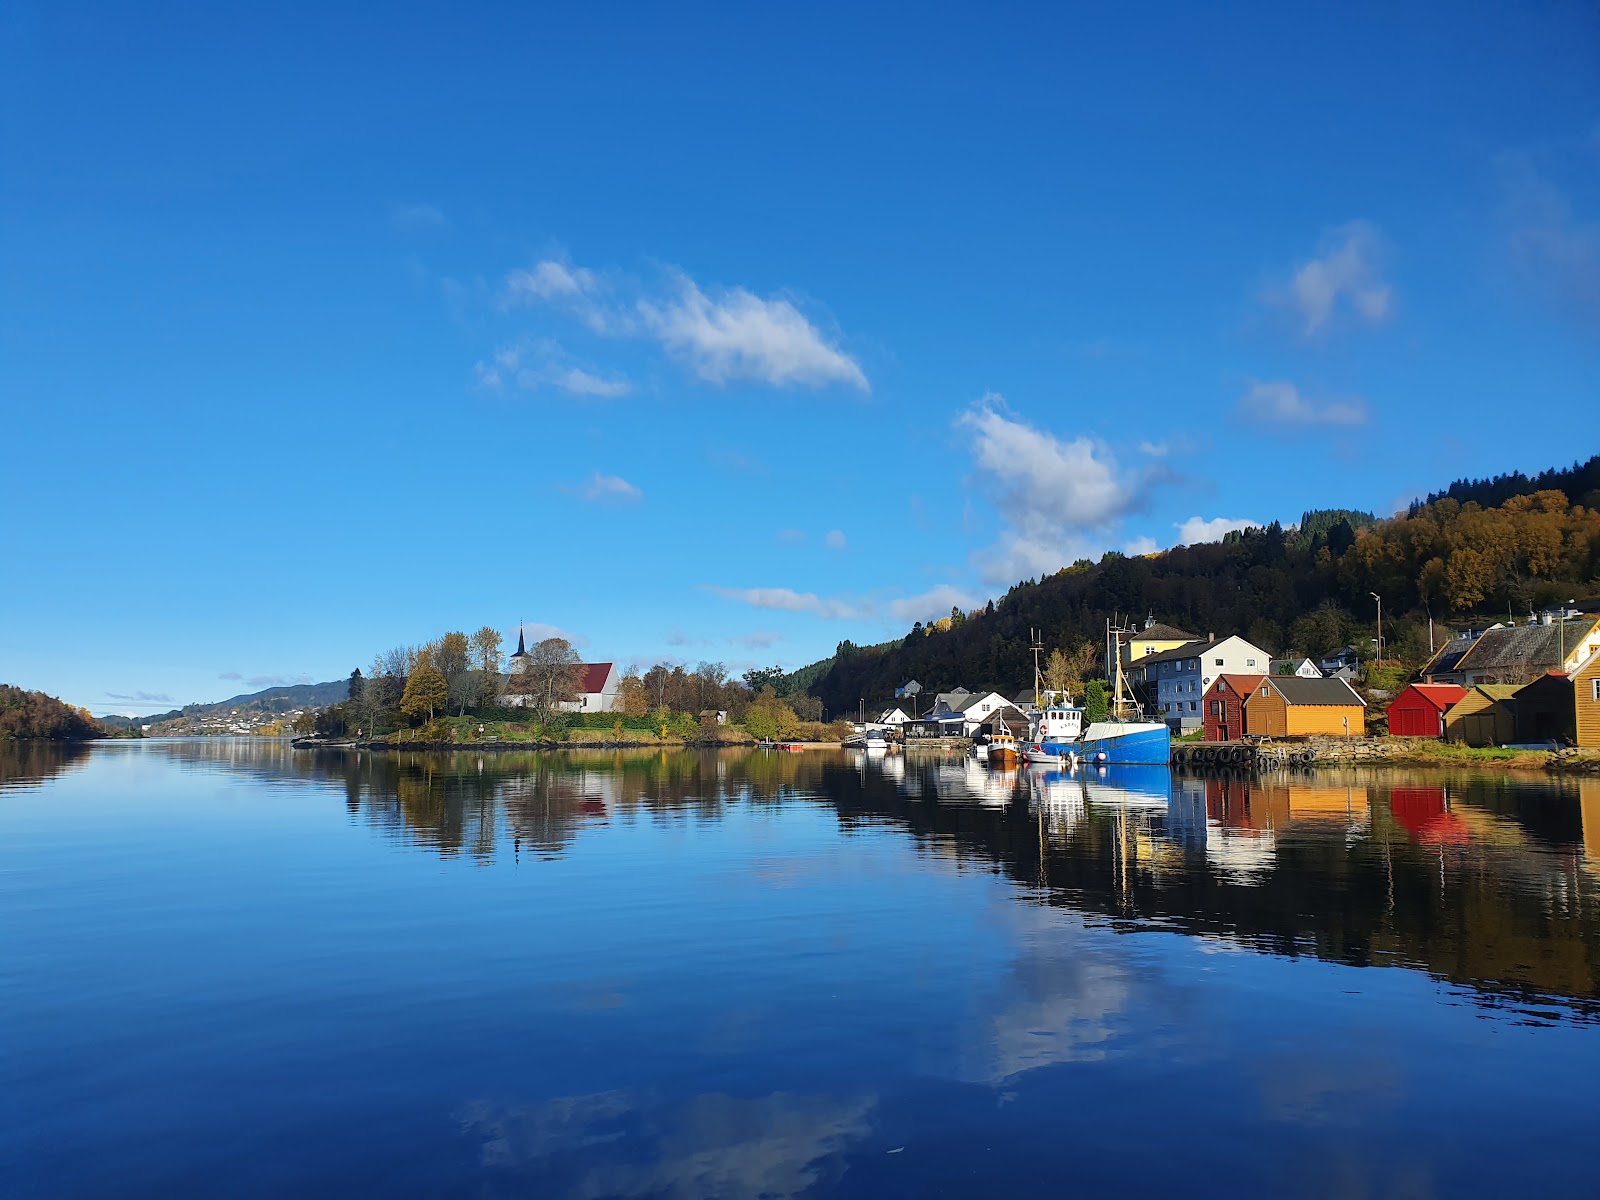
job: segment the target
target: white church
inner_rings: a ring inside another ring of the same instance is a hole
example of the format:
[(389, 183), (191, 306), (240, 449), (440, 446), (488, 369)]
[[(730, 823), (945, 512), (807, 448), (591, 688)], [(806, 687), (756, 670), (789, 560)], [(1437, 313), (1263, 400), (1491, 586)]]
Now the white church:
[[(577, 667), (578, 679), (576, 698), (557, 705), (561, 710), (582, 713), (608, 713), (621, 711), (620, 673), (614, 663), (582, 663)], [(503, 702), (510, 706), (525, 706), (529, 700), (526, 687), (519, 687), (518, 676), (527, 672), (531, 665), (531, 657), (526, 650), (523, 632), (519, 629), (518, 649), (510, 656), (510, 673)]]

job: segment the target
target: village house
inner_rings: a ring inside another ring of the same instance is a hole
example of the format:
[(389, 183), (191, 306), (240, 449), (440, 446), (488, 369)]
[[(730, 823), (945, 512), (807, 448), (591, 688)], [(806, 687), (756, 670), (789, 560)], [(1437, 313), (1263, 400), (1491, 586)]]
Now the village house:
[(1448, 642), (1421, 671), (1423, 679), (1431, 683), (1451, 683), (1469, 688), (1481, 684), (1525, 685), (1547, 672), (1563, 671), (1569, 674), (1600, 648), (1600, 616), (1567, 615), (1549, 610), (1520, 625), (1497, 624), (1475, 635), (1472, 630)]
[(1262, 678), (1259, 674), (1243, 675), (1223, 674), (1218, 677), (1204, 694), (1203, 710), (1204, 718), (1204, 737), (1206, 741), (1230, 741), (1242, 737), (1246, 731), (1245, 705)]
[(1445, 740), (1475, 747), (1496, 746), (1512, 742), (1515, 736), (1514, 696), (1519, 689), (1514, 685), (1494, 684), (1480, 684), (1467, 689), (1463, 697), (1445, 713)]
[(1310, 658), (1285, 658), (1271, 658), (1267, 673), (1274, 675), (1291, 675), (1306, 678), (1319, 678), (1323, 675)]
[(1236, 635), (1221, 640), (1193, 641), (1172, 649), (1146, 656), (1141, 663), (1146, 669), (1145, 696), (1154, 709), (1154, 719), (1163, 720), (1179, 732), (1190, 732), (1203, 726), (1201, 699), (1217, 676), (1222, 674), (1263, 675), (1271, 658), (1266, 652)]
[(1365, 703), (1346, 680), (1338, 679), (1305, 679), (1294, 676), (1261, 676), (1255, 683), (1255, 689), (1245, 707), (1247, 734), (1274, 737), (1298, 737), (1314, 735), (1365, 736)]
[(876, 718), (874, 723), (881, 726), (898, 727), (912, 719), (910, 714), (903, 708), (899, 706), (892, 706), (881, 711)]
[(1152, 654), (1160, 653), (1197, 640), (1196, 635), (1156, 621), (1152, 616), (1147, 618), (1143, 628), (1132, 633), (1123, 644), (1123, 656), (1125, 665), (1134, 663)]
[(1387, 709), (1390, 736), (1404, 737), (1444, 738), (1446, 729), (1445, 714), (1466, 695), (1466, 689), (1458, 685), (1444, 684), (1413, 683), (1401, 691)]
[(1600, 650), (1583, 661), (1572, 674), (1574, 689), (1575, 743), (1582, 749), (1600, 749)]

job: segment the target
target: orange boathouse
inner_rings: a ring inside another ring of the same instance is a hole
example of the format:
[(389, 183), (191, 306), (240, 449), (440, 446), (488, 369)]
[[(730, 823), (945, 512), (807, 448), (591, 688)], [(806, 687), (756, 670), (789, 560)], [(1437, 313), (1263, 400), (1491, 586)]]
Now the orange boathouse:
[(1365, 736), (1365, 701), (1342, 679), (1313, 679), (1294, 676), (1262, 676), (1255, 682), (1254, 689), (1245, 706), (1247, 734), (1274, 737), (1301, 737), (1314, 735)]

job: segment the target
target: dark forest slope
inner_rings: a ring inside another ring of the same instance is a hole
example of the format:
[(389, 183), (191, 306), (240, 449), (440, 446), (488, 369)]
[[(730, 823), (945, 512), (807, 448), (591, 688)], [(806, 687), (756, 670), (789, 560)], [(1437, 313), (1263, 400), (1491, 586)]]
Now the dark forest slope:
[[(914, 677), (928, 690), (962, 686), (1012, 691), (1031, 684), (1030, 628), (1040, 629), (1046, 646), (1100, 645), (1108, 617), (1138, 623), (1148, 615), (1202, 636), (1240, 633), (1269, 651), (1319, 655), (1349, 642), (1365, 648), (1375, 618), (1373, 591), (1384, 597), (1386, 645), (1391, 656), (1415, 662), (1427, 652), (1427, 617), (1441, 622), (1480, 613), (1522, 615), (1535, 606), (1595, 597), (1600, 573), (1600, 511), (1599, 456), (1571, 470), (1458, 483), (1401, 517), (1369, 523), (1364, 514), (1309, 514), (1305, 532), (1273, 526), (1229, 535), (1227, 540), (1132, 558), (1117, 553), (1015, 586), (990, 607), (928, 629), (917, 626), (900, 642), (865, 649), (842, 642), (831, 662), (810, 687), (832, 713), (891, 695), (896, 685)], [(1502, 496), (1494, 508), (1452, 493)], [(1577, 498), (1545, 485), (1555, 479), (1577, 488)]]

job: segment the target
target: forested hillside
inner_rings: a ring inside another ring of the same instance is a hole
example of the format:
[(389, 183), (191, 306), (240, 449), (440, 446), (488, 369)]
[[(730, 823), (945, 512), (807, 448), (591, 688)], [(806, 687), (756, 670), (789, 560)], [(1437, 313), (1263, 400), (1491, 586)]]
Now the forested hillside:
[(105, 736), (105, 729), (85, 710), (75, 708), (42, 692), (29, 691), (10, 685), (0, 684), (0, 739), (39, 739), (59, 741), (81, 741)]
[[(1150, 616), (1202, 636), (1240, 633), (1270, 652), (1319, 655), (1349, 643), (1368, 650), (1376, 615), (1372, 592), (1384, 597), (1386, 657), (1414, 665), (1427, 655), (1429, 617), (1439, 624), (1491, 613), (1502, 620), (1569, 599), (1594, 600), (1600, 591), (1600, 462), (1600, 455), (1567, 471), (1457, 483), (1394, 520), (1375, 520), (1363, 513), (1307, 512), (1298, 530), (1272, 526), (1229, 535), (1223, 542), (1178, 548), (1139, 558), (1109, 552), (1097, 564), (1083, 561), (1036, 581), (1024, 581), (985, 608), (914, 628), (900, 641), (866, 649), (844, 642), (810, 689), (832, 712), (891, 695), (895, 685), (915, 677), (928, 691), (956, 686), (1012, 690), (1032, 684), (1029, 628), (1040, 629), (1047, 647), (1099, 646), (1110, 616), (1137, 623)], [(1553, 480), (1571, 484), (1579, 498), (1543, 485)], [(1493, 507), (1458, 495), (1501, 496)]]

